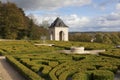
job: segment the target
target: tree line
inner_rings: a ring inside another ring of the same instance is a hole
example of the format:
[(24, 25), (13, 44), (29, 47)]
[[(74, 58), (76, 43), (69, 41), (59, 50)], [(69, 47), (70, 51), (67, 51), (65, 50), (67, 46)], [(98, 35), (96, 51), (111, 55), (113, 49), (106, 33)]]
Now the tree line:
[(120, 44), (120, 32), (80, 32), (82, 33), (78, 32), (71, 32), (69, 35), (69, 39), (70, 41), (74, 41), (87, 42), (96, 42), (100, 43), (113, 44)]
[(40, 36), (47, 36), (48, 34), (48, 30), (46, 28), (45, 29), (43, 25), (36, 25), (32, 19), (30, 19), (27, 17), (22, 9), (16, 6), (16, 4), (10, 2), (4, 3), (0, 2), (0, 38), (5, 39), (40, 39)]

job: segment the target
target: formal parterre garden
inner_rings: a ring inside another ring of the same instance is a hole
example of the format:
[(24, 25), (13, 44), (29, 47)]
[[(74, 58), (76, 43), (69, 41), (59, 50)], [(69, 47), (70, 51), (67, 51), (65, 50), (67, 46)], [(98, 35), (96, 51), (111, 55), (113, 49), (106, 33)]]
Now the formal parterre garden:
[[(19, 72), (27, 79), (25, 80), (114, 80), (114, 76), (116, 73), (120, 68), (120, 49), (115, 48), (114, 45), (103, 44), (93, 43), (73, 42), (63, 42), (47, 41), (47, 43), (50, 43), (55, 44), (55, 45), (51, 47), (47, 46), (35, 46), (34, 44), (38, 43), (38, 44), (42, 42), (40, 41), (1, 41), (0, 44), (0, 54), (6, 56), (6, 60)], [(84, 46), (86, 50), (100, 49), (104, 49), (107, 51), (103, 53), (99, 53), (99, 55), (95, 55), (85, 54), (81, 55), (75, 54), (69, 54), (61, 53), (60, 50), (69, 49), (70, 49), (71, 46)]]

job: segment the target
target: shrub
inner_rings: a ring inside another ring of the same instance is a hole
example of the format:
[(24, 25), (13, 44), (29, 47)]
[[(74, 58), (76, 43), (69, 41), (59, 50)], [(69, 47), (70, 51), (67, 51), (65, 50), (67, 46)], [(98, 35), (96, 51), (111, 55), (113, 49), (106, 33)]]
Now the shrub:
[(62, 63), (64, 64), (61, 64), (52, 69), (50, 73), (49, 74), (49, 75), (51, 79), (52, 80), (58, 80), (57, 76), (56, 75), (56, 71), (62, 68), (66, 65), (68, 64), (66, 63)]
[(71, 73), (69, 70), (68, 71), (64, 71), (59, 77), (59, 80), (67, 80), (67, 78)]
[(49, 72), (52, 68), (50, 66), (44, 65), (43, 64), (43, 69), (42, 73), (44, 74), (48, 74)]
[(22, 64), (17, 61), (16, 59), (11, 56), (7, 56), (6, 58), (8, 62), (12, 64), (24, 77), (28, 80), (45, 80), (42, 78), (38, 75), (26, 67)]
[(77, 74), (73, 75), (72, 80), (89, 80), (88, 74), (82, 72), (78, 72), (80, 73), (75, 73)]
[(59, 63), (55, 61), (49, 61), (49, 66), (54, 67), (58, 65)]
[(110, 65), (112, 66), (107, 66), (107, 65), (98, 69), (103, 70), (108, 70), (114, 72), (112, 73), (116, 73), (118, 69), (118, 68), (119, 67), (115, 66)]
[(79, 61), (85, 59), (85, 57), (77, 55), (78, 56), (72, 56), (72, 59), (76, 61)]
[(105, 70), (94, 70), (93, 73), (93, 79), (96, 80), (114, 80), (114, 75), (111, 71)]
[(34, 66), (30, 68), (32, 69), (32, 70), (37, 73), (39, 71), (40, 67), (38, 66)]

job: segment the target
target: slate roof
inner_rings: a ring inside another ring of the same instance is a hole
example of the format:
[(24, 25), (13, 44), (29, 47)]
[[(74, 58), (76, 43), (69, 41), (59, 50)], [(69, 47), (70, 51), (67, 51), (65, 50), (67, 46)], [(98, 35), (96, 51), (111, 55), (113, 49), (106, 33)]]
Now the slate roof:
[(51, 24), (50, 28), (57, 27), (68, 27), (58, 16), (55, 21)]

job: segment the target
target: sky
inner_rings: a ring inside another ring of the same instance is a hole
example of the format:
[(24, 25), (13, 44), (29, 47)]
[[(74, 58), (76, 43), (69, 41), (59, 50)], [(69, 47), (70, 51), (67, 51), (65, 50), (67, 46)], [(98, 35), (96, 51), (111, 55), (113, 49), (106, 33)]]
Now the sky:
[(72, 32), (78, 32), (95, 31), (108, 31), (106, 32), (113, 31), (120, 31), (120, 0), (0, 0), (0, 1), (5, 2), (7, 1), (16, 3), (18, 7), (22, 8), (25, 12), (26, 16), (30, 17), (31, 18), (35, 21), (35, 23), (39, 25), (43, 23), (44, 22), (48, 22), (50, 24), (58, 17), (59, 17), (63, 20), (65, 24), (69, 26), (69, 31)]

